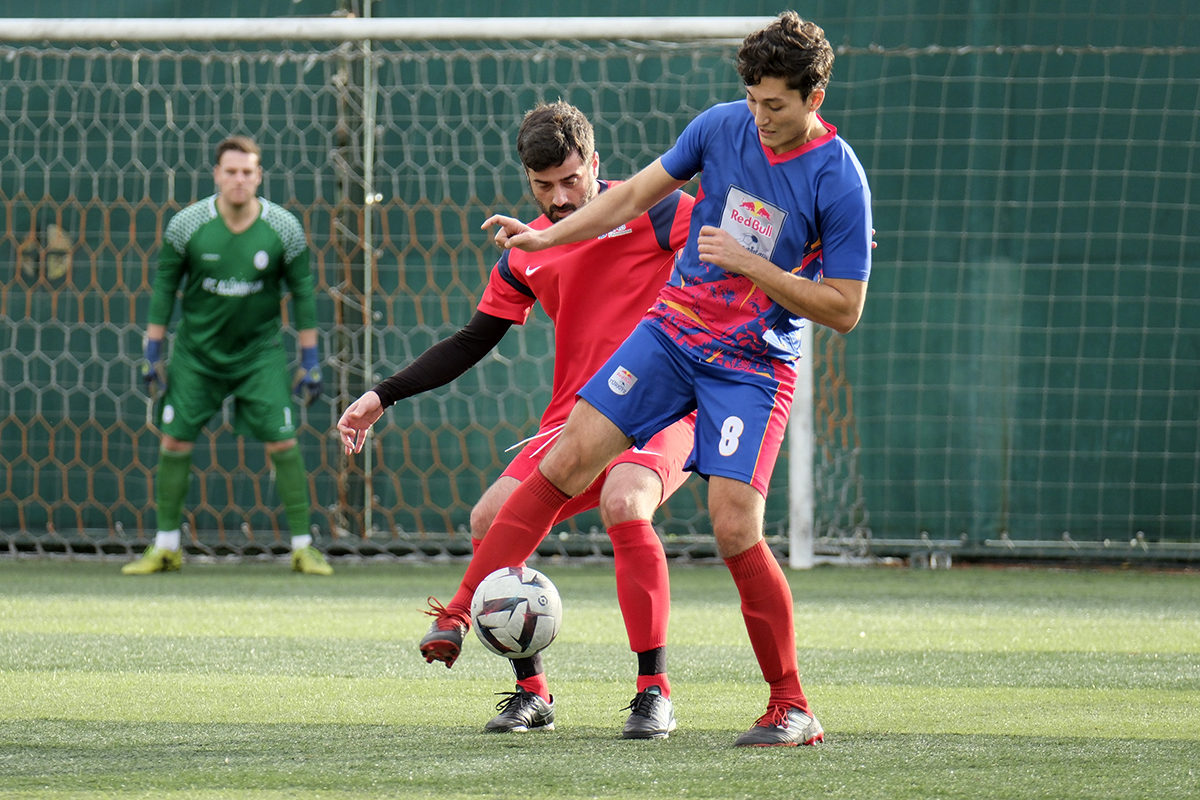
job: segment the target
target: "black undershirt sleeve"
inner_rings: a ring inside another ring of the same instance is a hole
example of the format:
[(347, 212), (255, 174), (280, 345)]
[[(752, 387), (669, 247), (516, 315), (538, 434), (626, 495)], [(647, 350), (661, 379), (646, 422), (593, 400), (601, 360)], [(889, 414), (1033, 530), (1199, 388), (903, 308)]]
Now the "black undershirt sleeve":
[(384, 409), (398, 401), (447, 384), (465, 372), (479, 361), (498, 344), (512, 325), (512, 321), (477, 311), (469, 323), (451, 336), (433, 345), (410, 364), (377, 385), (373, 389), (380, 398)]

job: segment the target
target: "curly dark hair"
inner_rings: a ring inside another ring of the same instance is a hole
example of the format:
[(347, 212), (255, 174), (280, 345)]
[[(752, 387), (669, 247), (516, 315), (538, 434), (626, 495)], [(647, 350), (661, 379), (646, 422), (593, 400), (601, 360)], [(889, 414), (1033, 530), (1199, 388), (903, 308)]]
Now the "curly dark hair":
[(563, 164), (573, 152), (578, 152), (585, 162), (590, 162), (594, 152), (594, 128), (581, 111), (572, 105), (561, 100), (550, 104), (540, 104), (525, 115), (517, 135), (517, 153), (524, 167), (531, 172), (540, 172)]
[(737, 70), (746, 86), (755, 86), (765, 77), (784, 78), (789, 89), (798, 90), (806, 100), (814, 89), (824, 89), (831, 77), (834, 58), (833, 49), (825, 37), (823, 29), (812, 22), (803, 20), (795, 11), (785, 11), (766, 27), (752, 33), (745, 38), (737, 54)]

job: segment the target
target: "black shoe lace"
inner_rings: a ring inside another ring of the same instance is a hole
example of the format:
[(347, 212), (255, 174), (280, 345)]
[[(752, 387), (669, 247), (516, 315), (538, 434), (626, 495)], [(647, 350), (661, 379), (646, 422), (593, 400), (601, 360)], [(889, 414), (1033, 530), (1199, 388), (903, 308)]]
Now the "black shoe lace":
[(498, 712), (505, 712), (515, 707), (519, 708), (527, 702), (527, 698), (534, 693), (523, 691), (517, 691), (515, 692), (498, 692), (496, 695), (503, 698), (497, 703), (495, 707)]
[(629, 710), (632, 714), (649, 718), (652, 716), (655, 707), (661, 695), (646, 691), (638, 693), (624, 710)]

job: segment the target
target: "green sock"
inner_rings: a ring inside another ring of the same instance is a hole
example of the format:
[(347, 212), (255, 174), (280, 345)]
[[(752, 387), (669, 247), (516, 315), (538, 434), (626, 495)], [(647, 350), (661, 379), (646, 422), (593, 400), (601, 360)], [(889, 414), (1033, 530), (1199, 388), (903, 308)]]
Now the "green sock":
[(302, 455), (298, 445), (285, 450), (272, 453), (271, 458), (274, 464), (276, 489), (283, 503), (288, 526), (293, 536), (308, 535), (310, 522), (310, 499), (308, 481)]
[(192, 461), (192, 451), (178, 452), (160, 448), (158, 464), (155, 477), (155, 498), (157, 513), (157, 526), (159, 531), (176, 531), (180, 528), (183, 505), (190, 486), (190, 469)]

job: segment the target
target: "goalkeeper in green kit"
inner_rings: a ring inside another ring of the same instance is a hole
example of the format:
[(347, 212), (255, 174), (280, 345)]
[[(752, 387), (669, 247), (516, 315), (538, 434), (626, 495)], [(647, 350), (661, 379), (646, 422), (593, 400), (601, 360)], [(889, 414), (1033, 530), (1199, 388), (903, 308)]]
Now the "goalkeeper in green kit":
[[(256, 196), (262, 177), (259, 148), (252, 139), (235, 135), (216, 147), (215, 195), (183, 209), (171, 219), (164, 234), (149, 312), (142, 373), (151, 395), (156, 397), (155, 419), (162, 436), (155, 485), (158, 531), (154, 542), (139, 559), (122, 568), (126, 575), (179, 570), (182, 563), (180, 528), (184, 500), (189, 488), (193, 446), (204, 425), (219, 411), (227, 395), (235, 397), (235, 432), (263, 440), (292, 537), (292, 568), (298, 572), (327, 575), (333, 572), (323, 555), (312, 545), (308, 479), (296, 437), (297, 415), (292, 395), (308, 406), (321, 395), (316, 313), (305, 232), (296, 217), (281, 207)], [(283, 302), (286, 291), (291, 291), (301, 353), (301, 368), (293, 381), (281, 335)], [(164, 364), (164, 336), (182, 282), (182, 314), (174, 339), (169, 367)]]

